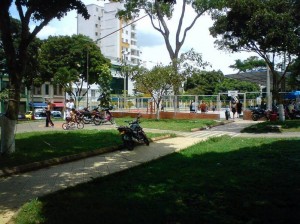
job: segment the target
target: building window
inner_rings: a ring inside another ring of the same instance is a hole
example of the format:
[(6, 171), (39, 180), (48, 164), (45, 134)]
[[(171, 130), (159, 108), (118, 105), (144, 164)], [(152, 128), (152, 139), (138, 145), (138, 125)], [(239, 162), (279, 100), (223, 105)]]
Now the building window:
[(53, 94), (55, 95), (62, 96), (63, 90), (62, 92), (62, 87), (59, 85), (55, 85), (57, 86), (53, 86)]
[(126, 29), (126, 34), (128, 34), (128, 31)]
[(98, 20), (101, 20), (101, 18), (102, 17), (98, 16)]
[(96, 91), (95, 90), (91, 90), (91, 97), (95, 97), (96, 93)]
[(98, 36), (98, 32), (95, 32), (95, 36)]
[(45, 95), (49, 95), (49, 91), (50, 93), (49, 88), (49, 84), (45, 84)]
[(34, 94), (35, 95), (41, 95), (41, 87), (34, 87), (34, 92), (33, 90)]
[(98, 24), (95, 24), (96, 29), (98, 26)]
[(99, 9), (96, 7), (96, 8), (97, 13)]

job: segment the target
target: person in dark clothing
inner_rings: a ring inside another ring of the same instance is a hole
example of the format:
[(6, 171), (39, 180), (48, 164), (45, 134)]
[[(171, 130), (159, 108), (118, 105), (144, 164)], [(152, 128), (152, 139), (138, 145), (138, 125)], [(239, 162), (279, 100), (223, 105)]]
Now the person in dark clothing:
[(240, 117), (242, 110), (242, 104), (239, 100), (236, 105), (237, 113), (237, 117)]
[(236, 101), (232, 101), (231, 108), (231, 109), (233, 116), (233, 120), (235, 118), (236, 108)]
[(48, 102), (48, 104), (46, 110), (46, 127), (50, 127), (49, 126), (50, 123), (51, 127), (54, 127), (54, 124), (51, 119), (51, 111), (52, 107), (51, 102)]

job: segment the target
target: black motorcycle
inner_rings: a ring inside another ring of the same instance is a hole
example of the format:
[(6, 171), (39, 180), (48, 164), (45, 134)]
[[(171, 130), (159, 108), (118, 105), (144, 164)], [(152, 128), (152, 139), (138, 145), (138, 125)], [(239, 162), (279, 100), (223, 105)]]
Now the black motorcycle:
[(256, 121), (262, 118), (267, 118), (265, 119), (270, 120), (270, 116), (271, 112), (269, 110), (265, 110), (260, 108), (255, 108), (257, 109), (253, 109), (252, 112), (252, 120), (255, 121)]
[(126, 148), (129, 150), (133, 150), (135, 142), (136, 143), (142, 144), (144, 143), (148, 146), (150, 143), (143, 129), (140, 125), (139, 116), (136, 120), (129, 122), (128, 120), (129, 126), (120, 126), (117, 128), (119, 132), (122, 136), (122, 140), (125, 148)]
[(81, 112), (80, 110), (81, 116), (80, 114), (80, 119), (83, 120), (84, 124), (94, 123), (94, 119), (96, 115), (101, 116), (99, 115), (100, 111), (99, 113), (98, 108), (99, 107), (95, 108), (91, 111), (90, 111), (86, 108), (84, 108)]

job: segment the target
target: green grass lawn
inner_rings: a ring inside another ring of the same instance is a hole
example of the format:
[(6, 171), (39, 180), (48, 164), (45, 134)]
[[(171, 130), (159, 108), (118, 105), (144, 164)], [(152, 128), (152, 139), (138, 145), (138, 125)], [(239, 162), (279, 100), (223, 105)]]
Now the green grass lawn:
[[(116, 130), (103, 131), (93, 130), (84, 130), (69, 131), (45, 132), (37, 132), (21, 133), (16, 135), (16, 152), (10, 156), (0, 157), (0, 169), (7, 167), (11, 167), (45, 160), (89, 151), (122, 144), (121, 138)], [(141, 119), (141, 126), (145, 128), (150, 128), (166, 130), (189, 131), (193, 128), (199, 128), (204, 127), (215, 124), (218, 122), (211, 120), (160, 120), (158, 121), (154, 119)], [(118, 126), (123, 125), (129, 125), (124, 121), (131, 121), (135, 119), (128, 117), (126, 118), (116, 118), (116, 122)], [(165, 135), (161, 133), (149, 133), (146, 134), (150, 138)], [(27, 123), (32, 121), (23, 121)]]
[(93, 180), (34, 200), (24, 205), (16, 218), (16, 223), (137, 223), (252, 223), (299, 223), (300, 201), (300, 143), (300, 138), (284, 139), (256, 138), (254, 142), (252, 138), (232, 138), (224, 136), (199, 143), (185, 150), (128, 170)]
[[(37, 132), (21, 133), (16, 135), (16, 151), (14, 154), (7, 156), (0, 156), (0, 169), (7, 167), (11, 167), (54, 158), (86, 152), (107, 147), (121, 145), (122, 143), (121, 138), (117, 130), (108, 130), (104, 131), (94, 130), (86, 130), (81, 130), (72, 131), (42, 132)], [(165, 134), (147, 133), (147, 137), (151, 138), (164, 135)]]
[(268, 128), (268, 126), (273, 125), (279, 125), (283, 128), (281, 128), (281, 132), (300, 132), (300, 120), (286, 120), (283, 122), (278, 121), (272, 122), (268, 122), (268, 121), (260, 123), (255, 124), (248, 127), (243, 130), (242, 131), (242, 132), (247, 133), (263, 133), (270, 132), (270, 128)]
[[(145, 128), (149, 128), (165, 130), (184, 131), (188, 131), (188, 132), (195, 128), (201, 128), (209, 126), (218, 124), (219, 122), (214, 120), (204, 119), (197, 119), (193, 120), (189, 119), (180, 119), (176, 120), (172, 119), (162, 119), (158, 120), (154, 119), (143, 119), (142, 117), (141, 122), (141, 126)], [(116, 118), (116, 121), (117, 125), (124, 125), (129, 124), (124, 121), (131, 121), (135, 119), (128, 117), (124, 117), (126, 118)]]

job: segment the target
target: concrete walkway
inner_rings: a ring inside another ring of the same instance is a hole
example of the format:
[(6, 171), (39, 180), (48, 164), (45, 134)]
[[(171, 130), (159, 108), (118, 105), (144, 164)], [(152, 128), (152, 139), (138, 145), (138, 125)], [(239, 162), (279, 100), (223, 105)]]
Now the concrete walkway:
[[(7, 223), (23, 204), (34, 198), (88, 181), (95, 178), (107, 175), (124, 170), (169, 154), (186, 148), (196, 143), (207, 139), (210, 137), (228, 134), (233, 137), (238, 136), (245, 136), (239, 132), (243, 128), (252, 124), (252, 121), (245, 121), (236, 119), (233, 123), (219, 126), (208, 130), (193, 132), (174, 132), (181, 137), (160, 140), (152, 143), (148, 146), (142, 145), (137, 147), (132, 151), (116, 151), (91, 157), (38, 170), (21, 174), (0, 178), (0, 223)], [(38, 122), (30, 123), (30, 128), (23, 126), (19, 124), (17, 132), (40, 130), (54, 130), (61, 127), (57, 123), (55, 128), (45, 128), (43, 123)], [(92, 129), (99, 128), (103, 129), (108, 128), (116, 128), (110, 125), (102, 126), (86, 125), (86, 128)], [(145, 129), (146, 132), (155, 131), (159, 130)], [(299, 137), (299, 133), (295, 133), (298, 135), (293, 137)]]

